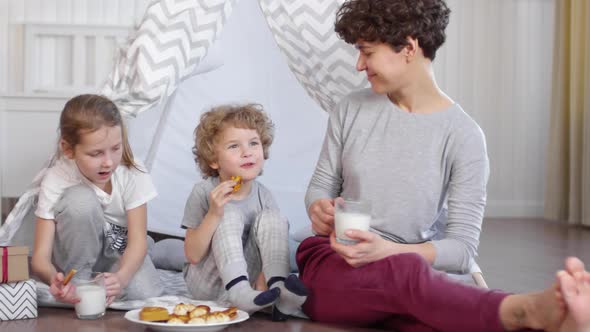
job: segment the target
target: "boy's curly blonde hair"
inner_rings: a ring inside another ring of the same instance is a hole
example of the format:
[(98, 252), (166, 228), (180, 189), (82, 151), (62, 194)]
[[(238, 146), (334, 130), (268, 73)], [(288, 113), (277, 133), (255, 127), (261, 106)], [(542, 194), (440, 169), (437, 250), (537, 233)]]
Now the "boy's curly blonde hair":
[(232, 126), (232, 127), (256, 130), (260, 137), (265, 161), (269, 156), (269, 149), (274, 137), (274, 125), (270, 119), (263, 110), (261, 105), (257, 104), (248, 104), (244, 105), (223, 105), (215, 107), (202, 115), (198, 124), (194, 132), (195, 145), (192, 149), (195, 161), (199, 168), (204, 178), (219, 176), (218, 170), (211, 168), (210, 165), (218, 160), (214, 149), (214, 145), (220, 133), (226, 128)]

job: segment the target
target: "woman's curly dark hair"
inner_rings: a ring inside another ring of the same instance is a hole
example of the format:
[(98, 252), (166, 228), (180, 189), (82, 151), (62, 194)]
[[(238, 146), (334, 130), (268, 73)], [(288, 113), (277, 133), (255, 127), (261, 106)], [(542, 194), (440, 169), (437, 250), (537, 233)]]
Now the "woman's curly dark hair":
[(446, 41), (445, 29), (449, 21), (450, 10), (443, 0), (349, 0), (342, 5), (336, 14), (335, 30), (337, 34), (349, 44), (353, 44), (361, 40), (369, 42), (383, 42), (390, 45), (397, 52), (401, 51), (407, 44), (407, 36), (417, 39), (425, 57), (434, 60), (437, 49)]

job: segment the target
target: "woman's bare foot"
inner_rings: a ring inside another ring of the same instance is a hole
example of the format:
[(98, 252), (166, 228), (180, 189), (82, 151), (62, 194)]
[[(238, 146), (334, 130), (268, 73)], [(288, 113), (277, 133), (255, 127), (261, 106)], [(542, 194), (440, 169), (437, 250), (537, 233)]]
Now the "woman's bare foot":
[(554, 286), (538, 293), (520, 294), (509, 295), (504, 299), (500, 305), (500, 319), (503, 326), (507, 331), (512, 331), (526, 328), (539, 329), (546, 331), (553, 332), (559, 331), (561, 325), (565, 316), (565, 308), (563, 303), (555, 296), (556, 288), (556, 283)]
[(571, 257), (566, 260), (566, 271), (559, 271), (557, 275), (560, 285), (560, 293), (567, 306), (568, 312), (568, 317), (561, 328), (561, 332), (590, 332), (590, 273), (585, 271), (583, 262), (576, 258)]

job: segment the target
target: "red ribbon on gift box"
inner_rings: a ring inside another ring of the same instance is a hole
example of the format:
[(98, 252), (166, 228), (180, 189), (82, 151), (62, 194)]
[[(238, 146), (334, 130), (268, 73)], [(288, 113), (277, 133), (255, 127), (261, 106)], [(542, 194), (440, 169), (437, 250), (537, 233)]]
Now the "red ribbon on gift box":
[(8, 248), (6, 247), (2, 247), (3, 251), (2, 260), (2, 283), (7, 283), (8, 281)]

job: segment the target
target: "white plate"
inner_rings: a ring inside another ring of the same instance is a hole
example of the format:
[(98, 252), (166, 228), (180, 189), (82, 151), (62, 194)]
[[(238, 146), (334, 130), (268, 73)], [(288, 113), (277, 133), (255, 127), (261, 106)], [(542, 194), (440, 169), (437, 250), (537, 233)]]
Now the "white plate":
[[(208, 324), (171, 324), (156, 322), (143, 321), (139, 319), (139, 313), (142, 309), (136, 309), (127, 312), (124, 317), (131, 322), (142, 325), (155, 331), (185, 332), (209, 332), (223, 330), (226, 326), (242, 322), (249, 318), (249, 314), (238, 309), (236, 318), (228, 322)], [(228, 308), (216, 307), (211, 307), (211, 311), (220, 311), (225, 310)], [(166, 307), (170, 313), (172, 312), (174, 307)]]

